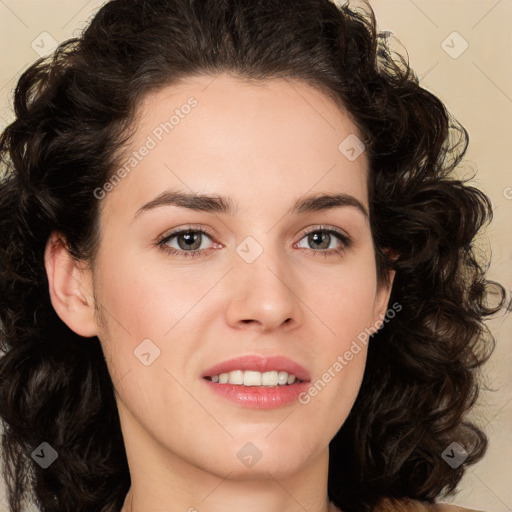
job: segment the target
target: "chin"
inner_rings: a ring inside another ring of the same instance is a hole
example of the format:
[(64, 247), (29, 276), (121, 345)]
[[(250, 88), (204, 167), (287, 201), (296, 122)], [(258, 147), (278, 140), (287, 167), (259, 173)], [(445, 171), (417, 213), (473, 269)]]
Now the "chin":
[(229, 474), (230, 479), (239, 480), (252, 479), (259, 480), (268, 479), (270, 475), (278, 479), (290, 477), (299, 471), (318, 455), (310, 450), (306, 443), (284, 443), (280, 440), (271, 440), (273, 433), (268, 440), (264, 438), (269, 434), (268, 433), (258, 436), (247, 436), (243, 439), (231, 440), (228, 446), (219, 447), (219, 452), (211, 453), (213, 457), (208, 460), (208, 470), (223, 478)]
[(302, 469), (305, 463), (297, 460), (277, 461), (273, 460), (264, 462), (262, 459), (252, 467), (245, 467), (241, 464), (234, 464), (230, 469), (226, 468), (227, 472), (220, 475), (223, 479), (229, 473), (229, 479), (241, 481), (244, 480), (267, 480), (271, 477), (280, 480), (285, 479), (292, 476)]

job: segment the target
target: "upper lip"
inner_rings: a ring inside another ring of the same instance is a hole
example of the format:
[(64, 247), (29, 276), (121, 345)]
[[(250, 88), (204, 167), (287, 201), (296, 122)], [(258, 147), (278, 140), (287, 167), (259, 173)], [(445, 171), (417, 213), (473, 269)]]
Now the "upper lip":
[(310, 381), (310, 376), (308, 372), (303, 366), (292, 360), (284, 356), (272, 356), (250, 355), (244, 355), (224, 361), (213, 366), (202, 372), (201, 377), (209, 377), (223, 373), (227, 373), (234, 370), (248, 370), (257, 371), (262, 373), (275, 370), (280, 371), (285, 371), (289, 374), (294, 374), (300, 381)]

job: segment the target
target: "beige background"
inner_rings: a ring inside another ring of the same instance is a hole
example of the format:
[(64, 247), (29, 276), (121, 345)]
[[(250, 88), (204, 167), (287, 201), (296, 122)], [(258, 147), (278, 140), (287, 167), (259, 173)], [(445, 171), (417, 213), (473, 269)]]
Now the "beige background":
[[(391, 30), (407, 50), (412, 66), (420, 77), (422, 85), (441, 98), (470, 134), (470, 144), (462, 170), (467, 173), (476, 168), (478, 172), (474, 182), (490, 196), (495, 207), (495, 220), (488, 229), (482, 246), (493, 257), (489, 276), (502, 282), (508, 290), (512, 289), (512, 176), (509, 157), (512, 127), (512, 0), (371, 0), (381, 30)], [(450, 500), (461, 505), (493, 512), (512, 512), (512, 371), (512, 315), (502, 315), (488, 323), (497, 340), (497, 349), (485, 370), (485, 380), (496, 392), (482, 392), (474, 417), (490, 436), (490, 448), (484, 460), (469, 471), (462, 482), (459, 494)], [(42, 52), (51, 48), (53, 39), (60, 42), (78, 33), (103, 2), (95, 0), (0, 0), (0, 129), (11, 120), (12, 91), (18, 76)], [(3, 490), (0, 486), (0, 512), (7, 509), (2, 500)]]

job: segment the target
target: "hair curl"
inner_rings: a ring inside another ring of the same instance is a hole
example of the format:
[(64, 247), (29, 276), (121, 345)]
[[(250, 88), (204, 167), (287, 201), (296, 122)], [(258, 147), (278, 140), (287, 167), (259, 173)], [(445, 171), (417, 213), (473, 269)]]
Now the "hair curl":
[[(420, 86), (406, 59), (391, 50), (385, 33), (377, 32), (374, 11), (336, 5), (328, 0), (115, 0), (105, 3), (81, 36), (62, 43), (51, 57), (37, 60), (20, 78), (14, 95), (15, 118), (0, 137), (0, 157), (5, 174), (0, 187), (0, 307), (2, 357), (0, 361), (0, 414), (4, 430), (2, 443), (11, 512), (19, 512), (25, 498), (32, 498), (43, 512), (119, 511), (131, 482), (112, 385), (98, 338), (84, 340), (63, 324), (51, 305), (43, 257), (49, 234), (60, 231), (76, 259), (93, 259), (97, 246), (99, 204), (92, 191), (106, 182), (116, 168), (118, 154), (129, 136), (139, 101), (150, 92), (197, 74), (228, 72), (246, 79), (297, 79), (319, 89), (347, 109), (363, 135), (370, 166), (369, 189), (371, 226), (380, 280), (390, 268), (396, 271), (391, 300), (403, 306), (397, 317), (371, 337), (364, 381), (351, 413), (330, 444), (328, 498), (345, 511), (370, 512), (382, 497), (411, 498), (433, 503), (438, 496), (454, 492), (467, 466), (481, 459), (488, 443), (484, 432), (464, 418), (479, 394), (475, 371), (487, 360), (495, 344), (483, 321), (504, 305), (504, 288), (486, 279), (486, 267), (478, 262), (474, 237), (492, 217), (491, 203), (484, 193), (453, 176), (469, 142), (466, 130), (452, 118), (438, 98)], [(44, 440), (58, 451), (58, 459), (44, 471), (29, 455)], [(455, 440), (470, 454), (463, 464), (454, 470), (441, 458), (442, 451)], [(492, 308), (486, 301), (489, 285), (496, 285), (501, 304)]]

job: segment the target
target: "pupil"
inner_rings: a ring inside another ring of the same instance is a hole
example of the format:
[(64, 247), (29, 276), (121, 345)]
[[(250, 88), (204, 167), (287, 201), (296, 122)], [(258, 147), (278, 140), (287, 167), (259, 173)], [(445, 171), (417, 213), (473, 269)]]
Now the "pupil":
[[(320, 244), (329, 236), (327, 233), (323, 232), (315, 232), (310, 235), (310, 241), (312, 238), (313, 243), (316, 244)], [(317, 239), (319, 236), (321, 239), (319, 243)]]
[(182, 236), (185, 241), (186, 246), (180, 248), (188, 248), (188, 249), (192, 248), (192, 245), (196, 242), (199, 237), (199, 233), (186, 232), (188, 233), (183, 233)]

